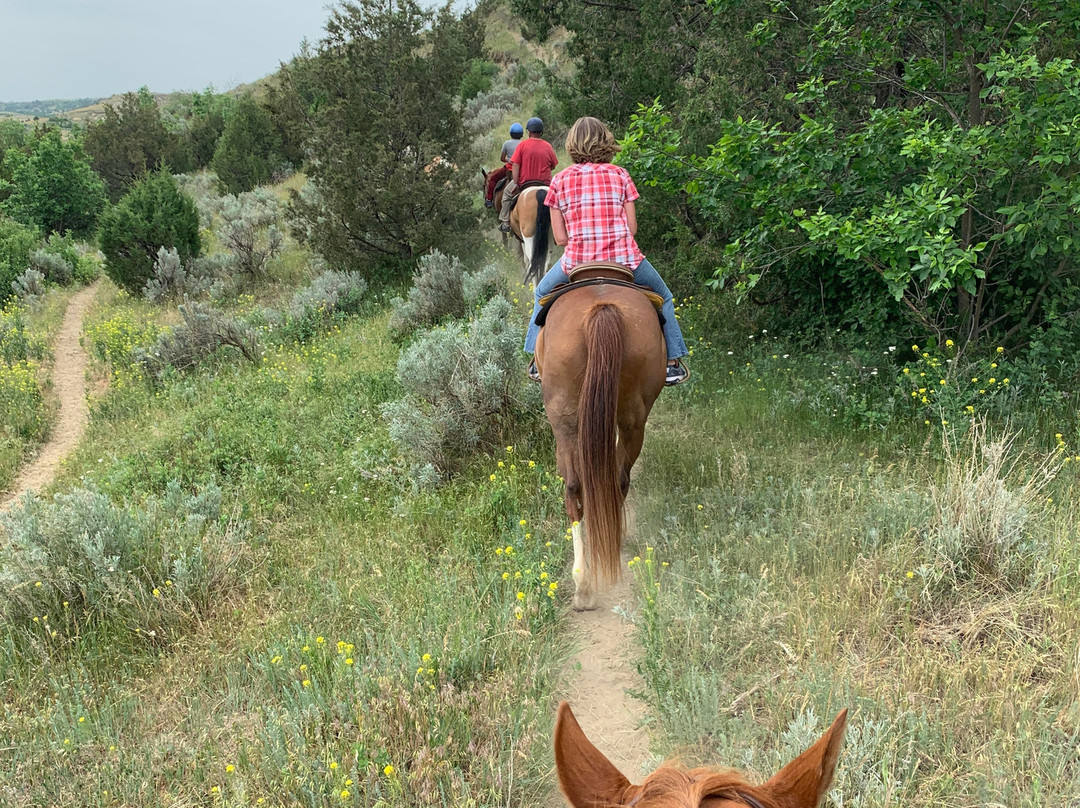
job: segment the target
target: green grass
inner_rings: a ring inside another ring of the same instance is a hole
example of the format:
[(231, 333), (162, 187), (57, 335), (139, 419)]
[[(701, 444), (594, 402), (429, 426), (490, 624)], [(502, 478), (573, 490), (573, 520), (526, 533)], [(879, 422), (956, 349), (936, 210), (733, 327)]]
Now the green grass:
[[(884, 426), (855, 427), (846, 419), (859, 396), (822, 389), (836, 383), (829, 354), (790, 356), (746, 344), (746, 337), (694, 339), (695, 307), (686, 305), (686, 331), (698, 347), (696, 387), (668, 396), (651, 418), (636, 495), (638, 561), (631, 567), (640, 597), (638, 624), (646, 700), (659, 731), (654, 744), (666, 753), (680, 749), (687, 762), (738, 765), (764, 778), (810, 743), (843, 707), (853, 708), (836, 787), (838, 804), (1061, 806), (1080, 793), (1080, 710), (1076, 698), (1080, 589), (1076, 462), (1054, 448), (1053, 432), (1031, 430), (993, 461), (994, 441), (1009, 428), (995, 419), (973, 447), (962, 431), (944, 448), (940, 424), (925, 425), (921, 413), (895, 410)], [(1043, 469), (1057, 473), (1046, 485)]]
[[(163, 493), (172, 479), (191, 492), (214, 482), (224, 490), (223, 517), (249, 524), (254, 568), (164, 642), (112, 620), (52, 614), (49, 622), (7, 623), (0, 675), (7, 708), (0, 722), (0, 745), (17, 751), (3, 759), (0, 792), (8, 804), (439, 805), (532, 804), (548, 786), (550, 705), (566, 646), (559, 641), (561, 582), (567, 545), (557, 483), (549, 471), (549, 443), (523, 441), (497, 459), (478, 458), (472, 473), (437, 491), (414, 491), (376, 413), (378, 404), (398, 393), (384, 315), (340, 325), (310, 343), (269, 349), (262, 367), (219, 365), (214, 372), (185, 377), (154, 391), (135, 383), (111, 392), (94, 407), (89, 437), (67, 465), (56, 489), (91, 485), (132, 509)], [(106, 301), (91, 320), (99, 323), (147, 315), (144, 304), (121, 298)]]

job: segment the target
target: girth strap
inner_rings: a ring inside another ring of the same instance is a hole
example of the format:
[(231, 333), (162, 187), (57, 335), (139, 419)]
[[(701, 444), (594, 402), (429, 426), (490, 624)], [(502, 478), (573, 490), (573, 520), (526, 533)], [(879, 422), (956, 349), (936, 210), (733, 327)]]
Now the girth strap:
[(582, 287), (610, 285), (631, 288), (643, 294), (656, 308), (661, 327), (666, 324), (666, 320), (661, 311), (664, 302), (661, 296), (648, 287), (613, 278), (591, 278), (557, 286), (548, 294), (539, 299), (541, 308), (534, 321), (538, 327), (543, 326), (551, 306), (559, 297), (568, 292)]

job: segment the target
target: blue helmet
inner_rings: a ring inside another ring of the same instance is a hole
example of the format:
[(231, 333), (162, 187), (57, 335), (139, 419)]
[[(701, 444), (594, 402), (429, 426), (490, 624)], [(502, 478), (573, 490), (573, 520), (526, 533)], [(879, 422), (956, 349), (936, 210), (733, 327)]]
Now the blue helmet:
[(529, 132), (542, 133), (544, 129), (544, 122), (538, 117), (531, 117), (526, 124), (526, 128)]
[(511, 136), (515, 138), (521, 138), (524, 132), (522, 124), (515, 122), (510, 127), (509, 131)]

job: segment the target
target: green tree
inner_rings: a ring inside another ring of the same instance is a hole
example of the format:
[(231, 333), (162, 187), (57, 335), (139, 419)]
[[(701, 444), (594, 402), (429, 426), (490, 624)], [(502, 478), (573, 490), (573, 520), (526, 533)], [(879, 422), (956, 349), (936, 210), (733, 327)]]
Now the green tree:
[(135, 295), (141, 294), (153, 272), (154, 262), (160, 248), (175, 248), (183, 262), (197, 258), (201, 249), (198, 212), (192, 199), (181, 191), (172, 175), (164, 170), (146, 175), (135, 183), (127, 194), (101, 217), (99, 236), (100, 247), (106, 258), (105, 273), (118, 285)]
[(225, 189), (232, 194), (238, 194), (252, 189), (269, 181), (274, 170), (282, 161), (280, 140), (269, 112), (255, 101), (250, 95), (245, 95), (237, 101), (228, 117), (222, 134), (217, 143), (211, 165)]
[(105, 203), (105, 185), (89, 166), (78, 140), (63, 141), (59, 130), (44, 131), (32, 144), (29, 156), (16, 149), (9, 150), (4, 161), (11, 171), (11, 193), (2, 204), (3, 210), (16, 220), (40, 228), (43, 232), (74, 233), (82, 236), (91, 232)]
[(410, 260), (436, 246), (446, 252), (458, 251), (476, 239), (476, 218), (471, 201), (470, 145), (461, 125), (455, 101), (471, 59), (482, 55), (482, 33), (476, 16), (456, 17), (447, 7), (439, 12), (426, 12), (413, 0), (390, 4), (376, 0), (362, 0), (334, 8), (327, 24), (327, 36), (314, 55), (301, 56), (282, 72), (282, 88), (271, 101), (294, 129), (302, 134), (313, 194), (291, 200), (299, 235), (307, 239), (333, 266), (370, 270), (373, 258), (407, 273)]
[[(786, 99), (800, 113), (798, 122), (736, 117), (717, 121), (715, 139), (706, 150), (688, 147), (676, 117), (654, 104), (641, 109), (626, 138), (623, 162), (643, 181), (684, 196), (710, 231), (722, 233), (724, 259), (713, 281), (777, 299), (806, 312), (813, 307), (862, 326), (903, 311), (915, 324), (914, 332), (964, 342), (989, 338), (1057, 342), (1066, 353), (1080, 347), (1080, 331), (1070, 326), (1080, 312), (1080, 289), (1075, 276), (1080, 253), (1074, 200), (1080, 199), (1080, 145), (1073, 129), (1080, 115), (1080, 72), (1070, 57), (1080, 45), (1080, 7), (1046, 2), (960, 3), (941, 5), (839, 1), (815, 4), (798, 17), (779, 7), (766, 14), (747, 33), (767, 41), (773, 36), (802, 43), (788, 79), (797, 83)], [(1039, 337), (1050, 328), (1054, 341)]]
[(226, 119), (234, 104), (233, 98), (224, 94), (215, 93), (212, 88), (207, 88), (204, 93), (193, 93), (191, 112), (184, 138), (191, 153), (193, 162), (195, 168), (204, 168), (209, 166), (214, 156), (220, 138), (225, 129)]
[(123, 96), (119, 106), (105, 105), (103, 119), (90, 125), (85, 133), (84, 145), (91, 158), (91, 166), (105, 179), (110, 200), (117, 201), (138, 177), (166, 163), (178, 148), (178, 137), (167, 130), (153, 96), (144, 86), (138, 93), (128, 93)]

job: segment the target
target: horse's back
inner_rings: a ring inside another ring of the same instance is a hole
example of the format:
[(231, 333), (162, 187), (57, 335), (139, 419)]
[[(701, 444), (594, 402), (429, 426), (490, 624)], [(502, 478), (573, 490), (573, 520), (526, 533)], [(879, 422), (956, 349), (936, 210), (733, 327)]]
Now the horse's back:
[(537, 350), (538, 364), (545, 379), (560, 378), (559, 385), (544, 385), (545, 401), (555, 392), (575, 403), (584, 376), (588, 353), (586, 321), (596, 304), (609, 303), (617, 307), (623, 322), (623, 353), (620, 377), (620, 399), (625, 395), (639, 395), (649, 408), (664, 386), (666, 355), (662, 332), (655, 307), (641, 292), (623, 286), (603, 285), (584, 287), (567, 292), (552, 306), (538, 339)]

